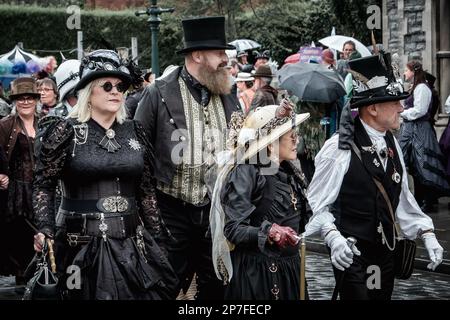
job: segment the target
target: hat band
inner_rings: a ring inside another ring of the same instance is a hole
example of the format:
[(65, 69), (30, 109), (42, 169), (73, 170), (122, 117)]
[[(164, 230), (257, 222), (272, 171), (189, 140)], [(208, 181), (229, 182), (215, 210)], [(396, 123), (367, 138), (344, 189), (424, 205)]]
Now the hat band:
[(75, 78), (79, 77), (79, 72), (75, 72), (77, 73), (72, 73), (70, 76), (60, 83), (57, 87), (58, 91), (66, 84), (71, 81), (77, 79)]
[(215, 47), (213, 46), (222, 47), (231, 47), (233, 46), (229, 45), (224, 41), (216, 39), (203, 39), (205, 40), (189, 41), (185, 41), (185, 45), (186, 49), (190, 48), (199, 47)]
[(378, 88), (370, 89), (362, 92), (358, 92), (354, 97), (354, 98), (361, 99), (369, 98), (380, 97), (390, 96), (395, 97), (400, 95), (403, 94), (403, 88), (402, 88), (400, 83), (392, 83), (387, 86)]

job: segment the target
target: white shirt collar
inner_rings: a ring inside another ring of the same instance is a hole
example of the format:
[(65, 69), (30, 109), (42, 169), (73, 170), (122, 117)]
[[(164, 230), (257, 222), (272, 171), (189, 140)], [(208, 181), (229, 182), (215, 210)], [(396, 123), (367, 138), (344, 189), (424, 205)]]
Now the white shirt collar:
[(360, 119), (366, 131), (371, 139), (375, 138), (377, 139), (382, 138), (384, 139), (385, 134), (386, 136), (386, 131), (379, 131), (373, 128), (367, 124), (361, 119)]

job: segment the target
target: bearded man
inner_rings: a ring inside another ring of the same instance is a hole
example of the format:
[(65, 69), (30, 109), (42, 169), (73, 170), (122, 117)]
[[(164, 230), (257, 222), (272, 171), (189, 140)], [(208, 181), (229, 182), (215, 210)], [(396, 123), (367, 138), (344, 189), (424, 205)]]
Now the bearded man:
[(213, 166), (215, 155), (224, 148), (223, 139), (232, 113), (239, 110), (239, 103), (236, 97), (230, 94), (231, 85), (226, 67), (228, 59), (224, 49), (234, 49), (225, 39), (225, 17), (206, 17), (182, 21), (185, 43), (185, 47), (177, 53), (185, 55), (185, 66), (176, 68), (165, 74), (145, 89), (134, 117), (142, 123), (155, 149), (156, 159), (154, 176), (156, 180), (158, 205), (161, 211), (162, 217), (171, 236), (165, 245), (171, 263), (180, 280), (180, 287), (185, 291), (189, 288), (193, 275), (196, 274), (197, 292), (196, 299), (223, 299), (223, 286), (216, 277), (211, 258), (212, 248), (211, 239), (208, 232), (210, 204), (205, 181), (206, 172)]

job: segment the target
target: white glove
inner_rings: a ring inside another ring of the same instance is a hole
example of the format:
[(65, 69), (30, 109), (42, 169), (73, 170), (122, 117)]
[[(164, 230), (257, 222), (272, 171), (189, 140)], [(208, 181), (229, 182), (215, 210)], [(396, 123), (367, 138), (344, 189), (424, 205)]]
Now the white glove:
[(422, 234), (422, 240), (428, 252), (429, 257), (431, 261), (432, 262), (427, 265), (427, 268), (432, 270), (434, 271), (438, 265), (442, 263), (443, 257), (443, 249), (438, 242), (434, 233), (430, 232), (429, 232)]
[(341, 235), (339, 231), (333, 230), (328, 233), (324, 240), (326, 244), (330, 247), (331, 251), (331, 260), (333, 265), (338, 269), (342, 271), (346, 268), (350, 267), (353, 262), (353, 254), (358, 256), (362, 253), (354, 245), (350, 247), (349, 246), (346, 238)]

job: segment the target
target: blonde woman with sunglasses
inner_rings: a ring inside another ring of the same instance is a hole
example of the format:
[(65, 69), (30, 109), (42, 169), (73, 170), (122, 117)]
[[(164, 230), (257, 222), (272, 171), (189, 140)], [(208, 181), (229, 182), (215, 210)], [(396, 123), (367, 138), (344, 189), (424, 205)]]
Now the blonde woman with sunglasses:
[[(152, 182), (154, 153), (143, 129), (137, 121), (126, 120), (124, 94), (130, 85), (131, 77), (129, 69), (123, 65), (117, 54), (109, 50), (98, 50), (83, 58), (80, 68), (80, 80), (75, 89), (78, 93), (78, 101), (66, 120), (60, 120), (51, 125), (44, 136), (37, 164), (34, 192), (34, 204), (36, 215), (36, 223), (40, 231), (35, 237), (34, 247), (39, 253), (45, 238), (54, 239), (56, 262), (64, 297), (78, 299), (124, 300), (135, 299), (165, 299), (174, 298), (177, 279), (166, 257), (157, 244), (169, 236), (160, 218)], [(62, 183), (62, 201), (58, 212), (53, 212), (54, 191), (58, 178)], [(81, 285), (77, 287), (66, 283), (66, 277), (72, 274), (67, 270), (80, 270)]]

